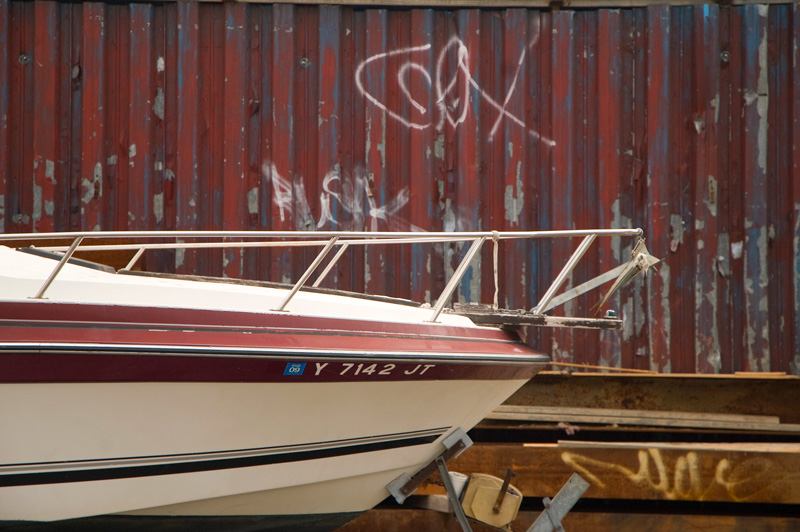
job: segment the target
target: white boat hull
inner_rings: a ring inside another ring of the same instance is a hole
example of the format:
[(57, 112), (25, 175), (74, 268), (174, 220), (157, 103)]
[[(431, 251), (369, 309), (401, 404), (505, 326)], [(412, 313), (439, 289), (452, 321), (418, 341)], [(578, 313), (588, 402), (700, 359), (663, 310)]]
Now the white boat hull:
[[(62, 482), (0, 487), (0, 514), (6, 520), (50, 521), (114, 513), (145, 515), (293, 515), (361, 512), (388, 497), (388, 491), (380, 489), (403, 472), (412, 473), (442, 451), (441, 438), (458, 426), (471, 427), (487, 414), (485, 405), (500, 402), (525, 381), (459, 381), (299, 383), (62, 383), (6, 385), (0, 388), (0, 423), (5, 428), (0, 450), (7, 463), (21, 464), (14, 473), (27, 476), (67, 474)], [(149, 467), (227, 460), (232, 464), (248, 457), (307, 452), (342, 449), (356, 445), (364, 452), (249, 466), (240, 466), (173, 474), (135, 475)], [(425, 433), (433, 442), (405, 446), (401, 439)], [(101, 472), (98, 480), (68, 481), (93, 472)], [(400, 440), (398, 448), (380, 449), (381, 442)], [(463, 413), (454, 420), (453, 411)]]

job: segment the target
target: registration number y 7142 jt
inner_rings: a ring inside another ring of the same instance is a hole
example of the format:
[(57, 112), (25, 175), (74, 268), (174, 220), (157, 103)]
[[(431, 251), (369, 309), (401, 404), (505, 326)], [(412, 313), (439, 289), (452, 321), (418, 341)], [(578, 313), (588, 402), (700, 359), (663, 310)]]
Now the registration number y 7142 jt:
[(317, 362), (315, 369), (315, 376), (319, 376), (323, 371), (337, 372), (340, 376), (349, 375), (355, 376), (360, 375), (370, 375), (385, 376), (394, 375), (400, 372), (404, 375), (415, 375), (420, 376), (426, 373), (430, 369), (435, 367), (435, 364), (417, 364), (415, 367), (407, 369), (397, 369), (396, 364), (390, 363), (362, 363), (340, 362), (333, 363), (325, 362), (323, 363)]

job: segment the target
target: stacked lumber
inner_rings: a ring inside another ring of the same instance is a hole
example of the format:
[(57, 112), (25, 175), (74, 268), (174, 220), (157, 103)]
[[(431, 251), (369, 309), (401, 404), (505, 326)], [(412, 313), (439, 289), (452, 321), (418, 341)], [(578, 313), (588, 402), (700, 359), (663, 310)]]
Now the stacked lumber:
[[(475, 444), (447, 465), (451, 471), (487, 473), (502, 478), (509, 466), (515, 470), (514, 484), (524, 495), (523, 509), (511, 529), (524, 532), (541, 511), (543, 497), (553, 497), (574, 472), (580, 475), (592, 485), (563, 523), (565, 531), (591, 530), (598, 532), (714, 530), (787, 531), (800, 529), (800, 378), (778, 374), (743, 374), (723, 376), (625, 374), (547, 373), (536, 377), (470, 432)], [(343, 528), (342, 532), (381, 531), (461, 531), (453, 516), (388, 504), (365, 514)], [(417, 492), (423, 496), (442, 495), (443, 489), (435, 477)], [(490, 530), (475, 524), (474, 531)]]
[[(549, 496), (571, 473), (578, 473), (592, 484), (585, 498), (800, 505), (800, 426), (796, 405), (800, 404), (800, 378), (778, 374), (742, 374), (730, 376), (630, 375), (575, 374), (571, 375), (546, 375), (540, 381), (532, 380), (523, 390), (489, 415), (480, 426), (485, 431), (503, 431), (502, 443), (477, 444), (454, 468), (494, 467), (499, 472), (510, 463), (520, 468), (516, 483), (527, 497)], [(532, 429), (553, 433), (553, 443), (528, 443), (514, 433)], [(531, 404), (536, 396), (540, 403), (551, 403), (555, 396), (567, 404)], [(602, 430), (605, 441), (591, 439)], [(594, 398), (600, 406), (586, 406), (586, 402)], [(608, 390), (616, 394), (610, 400)], [(800, 513), (800, 506), (792, 509)]]

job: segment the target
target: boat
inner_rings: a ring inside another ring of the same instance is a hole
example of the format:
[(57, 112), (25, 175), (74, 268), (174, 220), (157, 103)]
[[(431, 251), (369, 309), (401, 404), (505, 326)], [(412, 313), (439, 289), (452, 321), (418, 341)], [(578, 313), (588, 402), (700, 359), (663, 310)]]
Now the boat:
[[(572, 261), (597, 237), (640, 237), (639, 229), (553, 232), (403, 233), (181, 231), (0, 234), (0, 528), (31, 530), (147, 529), (166, 524), (173, 529), (223, 530), (332, 530), (387, 498), (392, 481), (413, 476), (443, 452), (445, 440), (470, 429), (550, 362), (547, 356), (522, 342), (513, 327), (491, 326), (472, 316), (445, 308), (465, 271), (484, 243), (509, 238), (584, 238)], [(345, 250), (353, 245), (463, 243), (466, 255), (434, 305), (320, 288), (321, 281)], [(157, 249), (276, 246), (320, 246), (319, 253), (294, 285), (142, 272), (133, 268), (143, 253)], [(81, 251), (129, 250), (134, 257), (121, 269), (74, 258)], [(37, 247), (15, 249), (3, 243), (36, 238)], [(549, 320), (542, 303), (528, 315), (535, 320)], [(335, 248), (337, 252), (313, 284), (309, 281)], [(69, 245), (46, 245), (61, 238)], [(596, 319), (602, 327), (616, 320)]]

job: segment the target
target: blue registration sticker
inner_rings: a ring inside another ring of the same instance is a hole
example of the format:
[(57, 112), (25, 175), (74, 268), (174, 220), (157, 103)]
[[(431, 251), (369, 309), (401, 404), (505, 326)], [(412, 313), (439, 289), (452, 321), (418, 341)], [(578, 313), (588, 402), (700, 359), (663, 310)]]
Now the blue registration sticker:
[(287, 364), (284, 373), (284, 375), (298, 376), (303, 374), (306, 366), (306, 363), (291, 362)]

